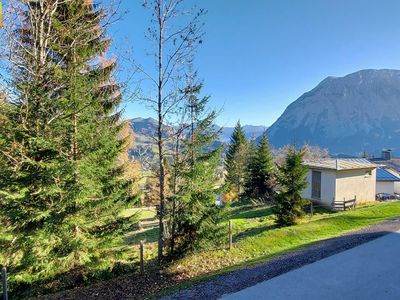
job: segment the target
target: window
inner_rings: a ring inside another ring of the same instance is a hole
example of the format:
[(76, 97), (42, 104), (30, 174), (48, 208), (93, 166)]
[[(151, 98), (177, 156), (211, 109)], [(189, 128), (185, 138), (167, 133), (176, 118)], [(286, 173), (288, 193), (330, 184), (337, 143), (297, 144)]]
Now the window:
[(321, 199), (321, 172), (316, 171), (312, 171), (312, 195), (311, 195), (313, 199)]

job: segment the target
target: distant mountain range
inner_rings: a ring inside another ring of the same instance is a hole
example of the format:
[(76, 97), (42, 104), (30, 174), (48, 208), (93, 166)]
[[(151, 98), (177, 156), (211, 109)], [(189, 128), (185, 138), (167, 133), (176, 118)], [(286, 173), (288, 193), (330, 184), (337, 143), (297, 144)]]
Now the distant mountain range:
[[(138, 117), (140, 118), (135, 118), (130, 120), (131, 127), (135, 133), (144, 135), (148, 136), (155, 135), (157, 128), (158, 121), (152, 118), (142, 118)], [(267, 128), (266, 126), (243, 125), (243, 128), (245, 133), (248, 138), (256, 138), (262, 134)], [(216, 125), (216, 130), (221, 130), (220, 139), (221, 142), (228, 142), (234, 130), (234, 127), (223, 127)]]
[(392, 148), (396, 154), (400, 152), (400, 70), (362, 70), (343, 77), (328, 77), (310, 91), (304, 94), (291, 104), (287, 108), (277, 121), (268, 130), (268, 135), (271, 143), (276, 147), (280, 147), (286, 144), (294, 143), (300, 146), (306, 143), (326, 148), (333, 154), (344, 154), (357, 155), (364, 151), (377, 155), (382, 148)]
[[(364, 152), (377, 156), (383, 148), (392, 149), (395, 154), (400, 155), (400, 70), (362, 70), (343, 77), (328, 77), (310, 91), (305, 93), (287, 107), (285, 111), (271, 127), (246, 125), (244, 129), (248, 138), (260, 136), (266, 129), (271, 145), (276, 148), (289, 144), (300, 146), (306, 144), (315, 145), (329, 150), (330, 154), (341, 156), (357, 156)], [(136, 137), (137, 148), (149, 147), (150, 137), (155, 135), (157, 125), (157, 121), (151, 118), (135, 118), (130, 121)], [(221, 132), (218, 143), (229, 143), (234, 127), (223, 127)], [(216, 125), (217, 129), (221, 128)]]
[[(154, 139), (152, 138), (156, 136), (158, 121), (152, 118), (139, 118), (141, 117), (129, 120), (132, 129), (134, 133), (135, 139), (135, 147), (131, 151), (134, 156), (138, 156), (145, 152), (147, 156), (153, 156), (156, 150)], [(220, 134), (219, 139), (214, 146), (218, 146), (222, 143), (228, 143), (235, 127), (222, 127), (215, 124), (216, 130), (221, 130)], [(243, 128), (245, 133), (248, 138), (256, 138), (260, 136), (267, 128), (266, 126), (245, 125)], [(165, 132), (171, 131), (172, 133), (172, 128), (167, 126)]]

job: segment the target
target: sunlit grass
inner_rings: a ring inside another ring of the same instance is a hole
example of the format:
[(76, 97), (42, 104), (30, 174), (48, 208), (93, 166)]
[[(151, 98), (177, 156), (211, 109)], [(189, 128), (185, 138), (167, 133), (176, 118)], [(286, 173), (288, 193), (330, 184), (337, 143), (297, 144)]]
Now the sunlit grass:
[(227, 271), (242, 266), (248, 265), (290, 251), (300, 248), (318, 241), (334, 237), (374, 224), (400, 216), (400, 202), (390, 202), (377, 204), (333, 214), (326, 211), (316, 212), (311, 220), (309, 216), (304, 217), (299, 225), (281, 228), (277, 228), (274, 224), (274, 217), (271, 212), (271, 208), (261, 207), (250, 209), (236, 208), (231, 216), (234, 226), (234, 246), (232, 250), (220, 249), (192, 254), (178, 261), (170, 266), (169, 271), (173, 273), (181, 273), (183, 278), (201, 278), (209, 275)]
[(128, 217), (138, 214), (138, 217), (141, 221), (153, 219), (156, 217), (156, 213), (155, 208), (151, 207), (147, 208), (146, 207), (144, 208), (135, 208), (127, 209), (121, 213), (121, 216), (124, 217)]

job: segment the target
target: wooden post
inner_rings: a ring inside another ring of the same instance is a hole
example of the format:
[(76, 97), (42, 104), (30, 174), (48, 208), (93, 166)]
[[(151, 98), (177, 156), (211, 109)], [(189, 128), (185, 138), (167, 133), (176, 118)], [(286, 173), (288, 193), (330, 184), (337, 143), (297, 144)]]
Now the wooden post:
[(354, 208), (356, 208), (356, 199), (357, 199), (355, 194), (353, 209)]
[(310, 207), (310, 218), (314, 217), (313, 216), (314, 209), (313, 208), (313, 202), (311, 202)]
[(346, 201), (344, 197), (343, 202), (343, 211), (347, 210), (346, 209)]
[(140, 272), (143, 276), (144, 272), (144, 242), (142, 239), (140, 242)]
[(232, 222), (233, 221), (229, 220), (229, 249), (233, 248), (232, 247)]
[(2, 296), (2, 300), (8, 300), (7, 283), (7, 276), (6, 267), (3, 267), (2, 270), (2, 292), (3, 290)]

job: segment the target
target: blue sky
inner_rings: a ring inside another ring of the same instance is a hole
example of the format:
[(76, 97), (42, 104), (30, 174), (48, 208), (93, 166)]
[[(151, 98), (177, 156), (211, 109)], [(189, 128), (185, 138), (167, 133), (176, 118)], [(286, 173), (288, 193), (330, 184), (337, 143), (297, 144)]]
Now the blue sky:
[[(291, 102), (314, 87), (327, 76), (342, 76), (361, 69), (376, 68), (389, 68), (400, 69), (400, 1), (395, 0), (205, 0), (186, 0), (185, 6), (197, 5), (208, 10), (208, 14), (204, 17), (206, 36), (196, 58), (196, 65), (201, 78), (205, 81), (204, 93), (211, 95), (211, 106), (223, 109), (218, 120), (219, 125), (232, 126), (239, 118), (243, 124), (262, 125), (271, 125)], [(122, 20), (113, 25), (110, 32), (119, 51), (133, 49), (133, 57), (150, 69), (152, 65), (145, 53), (152, 48), (143, 36), (149, 24), (149, 15), (142, 6), (143, 0), (122, 0), (121, 12), (127, 11)], [(139, 116), (146, 117), (153, 115), (140, 103), (125, 103), (125, 116), (131, 118)]]

